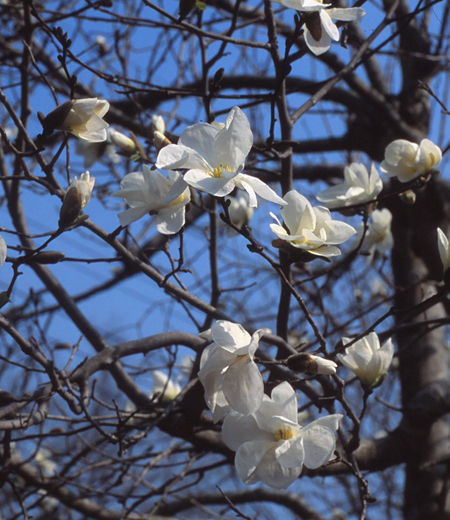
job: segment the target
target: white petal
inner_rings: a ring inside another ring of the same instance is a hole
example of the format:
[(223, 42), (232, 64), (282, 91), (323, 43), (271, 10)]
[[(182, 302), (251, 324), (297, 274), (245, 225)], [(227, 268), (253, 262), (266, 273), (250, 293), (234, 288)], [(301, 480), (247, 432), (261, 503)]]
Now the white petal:
[(320, 424), (317, 424), (302, 433), (305, 453), (305, 466), (311, 469), (315, 469), (321, 466), (330, 460), (335, 449), (336, 441), (334, 432)]
[(438, 239), (438, 245), (439, 253), (443, 267), (445, 273), (448, 268), (450, 263), (449, 256), (449, 241), (443, 231), (439, 228), (437, 229)]
[(149, 213), (149, 209), (145, 204), (140, 206), (132, 207), (118, 214), (120, 225), (124, 227), (132, 223)]
[(158, 212), (156, 222), (156, 226), (159, 233), (166, 234), (173, 234), (178, 233), (183, 226), (185, 222), (185, 205), (177, 205), (164, 208)]
[(232, 171), (236, 171), (242, 167), (249, 152), (250, 152), (253, 142), (253, 136), (248, 119), (239, 107), (234, 107), (229, 114), (224, 128), (219, 131), (213, 144), (213, 148), (215, 160), (214, 166), (224, 165), (230, 167)]
[(229, 194), (236, 187), (233, 179), (229, 179), (225, 177), (216, 178), (214, 177), (210, 177), (204, 170), (196, 169), (191, 169), (185, 174), (184, 178), (185, 182), (193, 187), (218, 197), (223, 197)]
[(206, 162), (213, 167), (218, 166), (215, 162), (214, 150), (213, 149), (215, 140), (217, 139), (219, 132), (217, 128), (212, 125), (205, 123), (199, 123), (190, 126), (183, 131), (178, 142), (178, 145), (184, 146), (196, 151), (198, 155), (202, 157)]
[(297, 437), (291, 439), (279, 442), (277, 447), (275, 451), (275, 456), (279, 464), (284, 467), (289, 468), (297, 468), (302, 467), (305, 459), (305, 452), (302, 437)]
[(336, 41), (339, 41), (339, 30), (333, 22), (329, 14), (328, 15), (328, 10), (322, 10), (319, 12), (320, 16), (320, 20), (322, 25), (322, 29), (330, 36), (330, 38)]
[(222, 347), (227, 348), (230, 352), (234, 352), (237, 349), (250, 344), (252, 338), (248, 332), (239, 324), (223, 320), (217, 320), (211, 328), (211, 332), (214, 342)]
[(237, 451), (240, 446), (247, 442), (254, 441), (260, 441), (273, 442), (273, 436), (271, 433), (264, 431), (259, 428), (253, 415), (245, 415), (232, 411), (227, 416), (224, 421), (222, 428), (222, 438), (227, 446), (234, 451)]
[(7, 254), (7, 246), (2, 236), (0, 236), (0, 266), (5, 262)]
[(236, 184), (239, 182), (244, 181), (251, 186), (256, 193), (262, 198), (268, 201), (281, 205), (285, 205), (288, 203), (276, 194), (272, 189), (259, 179), (245, 174), (239, 174), (236, 180)]
[(327, 12), (331, 18), (335, 20), (346, 21), (355, 21), (360, 19), (367, 13), (361, 8), (354, 7), (352, 8), (332, 8), (327, 10)]
[(260, 372), (256, 364), (247, 356), (239, 356), (233, 364), (228, 369), (225, 373), (222, 380), (222, 389), (226, 398), (232, 409), (245, 415), (253, 413), (260, 407), (263, 396), (263, 380)]

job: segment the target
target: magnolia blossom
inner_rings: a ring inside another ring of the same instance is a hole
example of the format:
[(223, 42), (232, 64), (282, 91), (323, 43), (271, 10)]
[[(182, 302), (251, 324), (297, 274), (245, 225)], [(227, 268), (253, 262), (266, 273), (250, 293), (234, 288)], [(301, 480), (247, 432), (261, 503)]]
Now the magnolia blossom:
[(335, 433), (342, 415), (336, 414), (321, 418), (304, 427), (298, 425), (297, 400), (295, 392), (288, 382), (283, 382), (273, 389), (271, 397), (264, 395), (260, 408), (250, 415), (244, 415), (235, 411), (231, 412), (225, 419), (222, 430), (223, 440), (228, 447), (236, 452), (235, 462), (237, 473), (245, 484), (253, 484), (260, 481), (275, 488), (286, 488), (299, 477), (304, 465), (311, 469), (317, 469), (332, 458), (335, 448)]
[(328, 208), (333, 208), (358, 204), (370, 201), (376, 198), (383, 188), (383, 184), (375, 165), (372, 163), (370, 175), (365, 166), (360, 163), (353, 163), (349, 166), (345, 166), (344, 175), (345, 182), (326, 189), (319, 193), (316, 198)]
[[(244, 226), (248, 224), (252, 217), (254, 212), (253, 208), (249, 206), (249, 200), (247, 195), (240, 190), (235, 197), (229, 196), (225, 198), (231, 202), (228, 209), (229, 216), (232, 223), (240, 229)], [(231, 227), (227, 227), (227, 235), (232, 236), (237, 233)]]
[[(391, 338), (380, 348), (380, 342), (378, 336), (375, 332), (372, 332), (356, 342), (351, 346), (345, 349), (345, 355), (338, 354), (338, 358), (341, 363), (355, 374), (366, 388), (374, 388), (378, 386), (383, 382), (393, 358), (394, 348)], [(352, 341), (350, 338), (343, 338), (342, 341), (344, 345)]]
[(443, 266), (443, 272), (445, 273), (450, 266), (450, 261), (449, 242), (448, 238), (440, 228), (437, 228), (438, 240), (438, 245), (439, 253)]
[(86, 170), (86, 172), (80, 175), (80, 180), (76, 177), (74, 178), (69, 186), (64, 198), (65, 199), (71, 197), (71, 191), (78, 191), (80, 195), (81, 201), (81, 210), (84, 209), (91, 199), (91, 195), (95, 184), (95, 178), (90, 176), (90, 172)]
[(52, 476), (56, 475), (57, 469), (57, 463), (52, 459), (52, 455), (51, 451), (46, 448), (39, 448), (35, 455), (35, 461), (39, 466), (42, 470), (45, 475)]
[(110, 195), (124, 198), (130, 208), (118, 214), (121, 226), (125, 226), (135, 221), (149, 213), (157, 215), (156, 222), (157, 230), (163, 234), (173, 234), (178, 232), (185, 223), (185, 206), (190, 200), (190, 192), (180, 173), (169, 171), (167, 178), (159, 172), (143, 164), (143, 171), (128, 173), (120, 183), (121, 189)]
[(310, 50), (316, 55), (324, 54), (330, 48), (332, 40), (339, 41), (339, 30), (332, 20), (347, 21), (357, 21), (365, 15), (365, 11), (361, 8), (331, 8), (331, 3), (325, 4), (320, 0), (273, 0), (286, 7), (305, 12), (310, 13), (306, 18), (304, 26), (303, 25), (305, 41)]
[(405, 183), (431, 171), (439, 165), (442, 159), (442, 153), (439, 147), (429, 140), (424, 139), (418, 144), (401, 139), (394, 141), (387, 146), (385, 152), (385, 160), (380, 164), (381, 171), (390, 177), (397, 177), (399, 181)]
[(148, 396), (157, 398), (160, 402), (169, 402), (176, 398), (182, 389), (179, 383), (169, 378), (165, 373), (158, 370), (152, 371), (153, 386), (153, 390)]
[[(260, 339), (264, 333), (263, 329), (258, 330), (251, 336), (241, 325), (222, 320), (218, 320), (210, 330), (200, 335), (212, 339), (213, 343), (204, 350), (201, 358), (198, 376), (205, 389), (205, 399), (213, 414), (214, 420), (218, 420), (229, 407), (245, 415), (252, 413), (258, 409), (262, 401), (263, 395), (263, 380), (260, 372), (253, 358), (259, 344)], [(215, 415), (216, 407), (219, 407), (219, 413)]]
[(7, 247), (6, 243), (1, 235), (0, 236), (0, 266), (5, 262), (7, 254)]
[(242, 173), (246, 158), (251, 149), (253, 141), (253, 136), (248, 119), (239, 107), (234, 107), (228, 115), (224, 125), (201, 123), (190, 126), (181, 134), (177, 144), (170, 144), (160, 150), (157, 158), (156, 167), (163, 169), (188, 169), (184, 176), (185, 181), (195, 188), (218, 197), (223, 197), (229, 194), (236, 188), (243, 189), (249, 194), (249, 207), (257, 207), (256, 194), (269, 201), (279, 204), (286, 203), (275, 192), (259, 179)]
[(48, 114), (42, 122), (44, 129), (47, 133), (51, 133), (55, 129), (57, 129), (69, 132), (82, 139), (92, 142), (101, 142), (107, 139), (107, 129), (109, 125), (102, 119), (109, 109), (109, 105), (108, 101), (95, 98), (86, 98), (88, 99), (72, 100), (64, 103)]
[(92, 192), (95, 184), (95, 178), (90, 176), (89, 170), (81, 175), (79, 180), (76, 176), (70, 184), (65, 194), (60, 211), (59, 225), (67, 225), (73, 222), (90, 201)]
[[(381, 210), (375, 210), (371, 215), (368, 222), (368, 228), (362, 245), (361, 250), (368, 255), (368, 262), (372, 260), (375, 253), (377, 250), (380, 254), (384, 254), (392, 249), (394, 242), (391, 230), (392, 214), (386, 207)], [(362, 222), (358, 228), (353, 244), (359, 246), (364, 230), (364, 225)]]
[(307, 199), (296, 191), (292, 190), (285, 195), (284, 199), (288, 204), (280, 209), (283, 217), (285, 228), (272, 212), (271, 216), (278, 222), (270, 225), (271, 229), (281, 240), (285, 240), (292, 246), (303, 250), (313, 255), (325, 257), (333, 257), (341, 254), (340, 249), (334, 244), (341, 244), (355, 234), (355, 228), (343, 222), (333, 220), (328, 209), (320, 206), (313, 208)]

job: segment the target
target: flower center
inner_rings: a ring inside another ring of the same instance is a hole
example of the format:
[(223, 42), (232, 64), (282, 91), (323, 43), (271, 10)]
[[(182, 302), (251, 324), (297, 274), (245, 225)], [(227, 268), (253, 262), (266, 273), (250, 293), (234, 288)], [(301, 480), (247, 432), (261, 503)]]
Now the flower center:
[(274, 436), (276, 441), (282, 440), (286, 440), (291, 439), (294, 435), (294, 433), (292, 429), (288, 426), (284, 426), (280, 428), (279, 428), (274, 432)]
[(232, 170), (229, 166), (225, 165), (225, 167), (221, 162), (219, 166), (214, 168), (213, 173), (213, 177), (217, 178), (221, 178), (223, 169), (224, 169), (229, 172), (233, 171)]

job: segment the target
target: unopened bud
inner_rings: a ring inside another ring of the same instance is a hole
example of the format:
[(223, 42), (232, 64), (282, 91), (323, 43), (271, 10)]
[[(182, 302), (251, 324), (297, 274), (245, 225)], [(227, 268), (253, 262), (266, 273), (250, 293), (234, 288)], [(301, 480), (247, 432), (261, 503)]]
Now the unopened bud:
[(87, 205), (90, 200), (92, 191), (95, 183), (95, 178), (90, 176), (90, 172), (86, 172), (81, 175), (79, 181), (76, 176), (71, 183), (64, 197), (60, 212), (59, 227), (66, 226), (70, 224), (77, 218), (81, 211)]
[(154, 134), (153, 144), (158, 152), (163, 148), (173, 143), (159, 131), (155, 131)]
[(120, 150), (129, 155), (133, 154), (137, 151), (137, 147), (135, 141), (129, 137), (120, 132), (119, 132), (112, 128), (110, 128), (109, 136), (111, 143), (118, 147)]
[(300, 353), (289, 356), (285, 364), (293, 371), (305, 373), (311, 375), (319, 374), (330, 375), (336, 373), (337, 364), (330, 360), (325, 359), (321, 357), (306, 353)]
[(69, 225), (77, 218), (80, 213), (82, 209), (82, 201), (81, 190), (77, 187), (70, 187), (66, 193), (60, 211), (59, 225), (60, 227)]
[(165, 134), (166, 126), (165, 128), (165, 123), (163, 117), (160, 115), (154, 114), (156, 115), (152, 115), (151, 119), (151, 123), (153, 131), (155, 132), (157, 131), (161, 133), (161, 134)]
[(413, 204), (416, 202), (416, 193), (412, 190), (408, 190), (400, 195), (401, 200), (405, 203), (408, 204), (412, 205)]
[(29, 263), (48, 264), (55, 264), (62, 260), (65, 256), (64, 253), (57, 251), (40, 251), (30, 259)]

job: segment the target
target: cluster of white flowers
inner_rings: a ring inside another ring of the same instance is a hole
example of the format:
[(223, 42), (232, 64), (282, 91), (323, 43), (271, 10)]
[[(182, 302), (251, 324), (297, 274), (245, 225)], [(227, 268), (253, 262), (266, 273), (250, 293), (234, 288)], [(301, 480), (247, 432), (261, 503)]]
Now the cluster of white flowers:
[[(273, 389), (271, 398), (264, 394), (263, 379), (253, 357), (265, 330), (261, 329), (250, 335), (241, 325), (221, 320), (200, 336), (214, 341), (203, 351), (198, 376), (204, 387), (206, 402), (212, 413), (215, 423), (226, 415), (222, 431), (223, 438), (228, 447), (237, 452), (235, 462), (238, 475), (247, 485), (261, 481), (276, 488), (286, 488), (300, 475), (303, 465), (311, 469), (317, 468), (331, 459), (335, 448), (335, 434), (341, 415), (332, 415), (319, 419), (304, 427), (299, 426), (297, 418), (297, 400), (294, 389), (286, 381)], [(335, 363), (316, 356), (312, 356), (319, 367), (323, 367), (322, 373), (335, 374)]]

